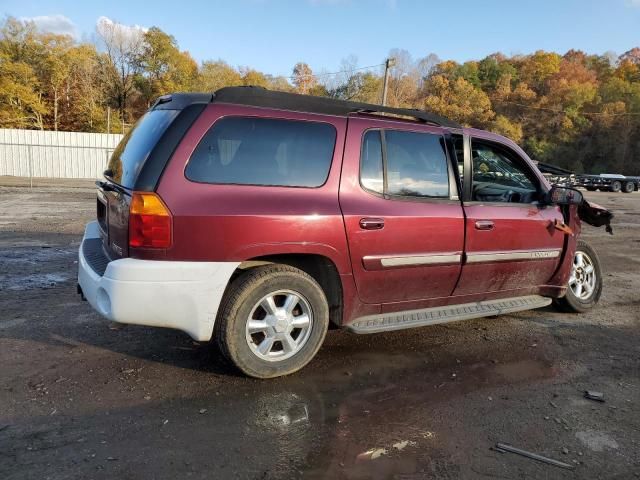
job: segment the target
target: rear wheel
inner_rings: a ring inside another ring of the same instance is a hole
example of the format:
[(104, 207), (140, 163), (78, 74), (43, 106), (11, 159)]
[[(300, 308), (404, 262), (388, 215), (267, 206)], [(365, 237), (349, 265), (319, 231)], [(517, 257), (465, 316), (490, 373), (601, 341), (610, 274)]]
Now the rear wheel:
[(602, 273), (598, 256), (593, 248), (584, 241), (579, 240), (577, 246), (576, 252), (574, 256), (567, 292), (564, 298), (554, 299), (554, 304), (560, 311), (569, 312), (582, 313), (587, 311), (594, 307), (598, 302), (602, 291)]
[(590, 186), (586, 186), (588, 187), (585, 187), (587, 191), (588, 191), (592, 192), (597, 190), (597, 187)]
[(254, 268), (244, 273), (234, 281), (226, 295), (216, 322), (216, 338), (223, 353), (245, 374), (257, 378), (270, 378), (290, 374), (302, 368), (315, 356), (325, 337), (329, 322), (329, 312), (327, 300), (321, 287), (313, 278), (301, 270), (285, 265), (273, 264)]
[(623, 187), (623, 192), (626, 193), (632, 193), (635, 189), (635, 184), (632, 182), (626, 182)]
[(619, 181), (613, 181), (611, 184), (610, 188), (612, 192), (620, 192), (622, 188), (622, 183)]

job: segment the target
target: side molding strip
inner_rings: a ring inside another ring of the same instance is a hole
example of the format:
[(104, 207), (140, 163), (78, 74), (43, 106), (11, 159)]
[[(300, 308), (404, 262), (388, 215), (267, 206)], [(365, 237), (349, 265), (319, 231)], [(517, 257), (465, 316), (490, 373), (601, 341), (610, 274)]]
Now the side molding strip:
[(380, 260), (383, 267), (393, 267), (419, 265), (435, 265), (459, 263), (461, 260), (461, 255), (457, 254), (438, 254), (434, 255), (409, 256), (399, 257), (391, 257), (381, 258)]
[(549, 250), (532, 250), (508, 252), (492, 252), (467, 254), (467, 258), (466, 263), (476, 263), (495, 262), (519, 260), (543, 260), (556, 258), (560, 256), (562, 249), (551, 249)]

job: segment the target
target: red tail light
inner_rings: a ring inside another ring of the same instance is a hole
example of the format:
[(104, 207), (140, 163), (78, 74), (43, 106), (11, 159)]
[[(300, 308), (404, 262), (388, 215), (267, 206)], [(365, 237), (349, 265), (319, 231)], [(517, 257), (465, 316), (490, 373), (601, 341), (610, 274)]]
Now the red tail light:
[(171, 246), (172, 238), (172, 218), (171, 213), (159, 196), (154, 193), (140, 192), (134, 192), (132, 198), (130, 205), (129, 224), (129, 243), (130, 247), (154, 248), (167, 248)]

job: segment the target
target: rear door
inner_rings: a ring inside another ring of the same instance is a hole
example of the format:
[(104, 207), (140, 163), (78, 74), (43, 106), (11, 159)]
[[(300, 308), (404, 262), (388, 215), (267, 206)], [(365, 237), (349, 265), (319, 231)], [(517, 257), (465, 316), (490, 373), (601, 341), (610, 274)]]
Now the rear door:
[(446, 148), (443, 130), (435, 127), (365, 118), (349, 118), (340, 192), (340, 203), (343, 214), (356, 286), (361, 301), (373, 304), (391, 304), (390, 310), (403, 310), (409, 302), (450, 296), (460, 273), (464, 236), (463, 214)]
[(562, 223), (563, 218), (558, 206), (540, 205), (543, 186), (539, 177), (525, 159), (523, 153), (495, 139), (471, 138), (466, 137), (464, 170), (466, 227), (465, 261), (455, 295), (460, 295), (534, 288), (545, 284), (550, 280), (560, 261), (565, 240), (564, 233), (553, 227), (556, 222)]

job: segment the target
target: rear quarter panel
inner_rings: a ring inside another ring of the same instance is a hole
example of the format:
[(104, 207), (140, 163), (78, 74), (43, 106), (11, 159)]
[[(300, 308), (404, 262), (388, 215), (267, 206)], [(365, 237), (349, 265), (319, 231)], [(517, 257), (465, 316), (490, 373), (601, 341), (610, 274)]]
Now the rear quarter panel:
[[(173, 214), (173, 245), (164, 254), (165, 259), (200, 261), (242, 261), (266, 255), (290, 253), (305, 253), (322, 255), (332, 260), (340, 274), (350, 274), (347, 245), (338, 198), (338, 188), (346, 126), (346, 118), (221, 104), (213, 104), (208, 106), (191, 128), (175, 152), (162, 177), (157, 191)], [(225, 116), (248, 116), (324, 122), (332, 124), (336, 130), (336, 143), (331, 167), (325, 184), (317, 188), (306, 188), (196, 183), (187, 179), (184, 172), (191, 154), (214, 122)], [(155, 254), (151, 252), (140, 252), (142, 256)]]

